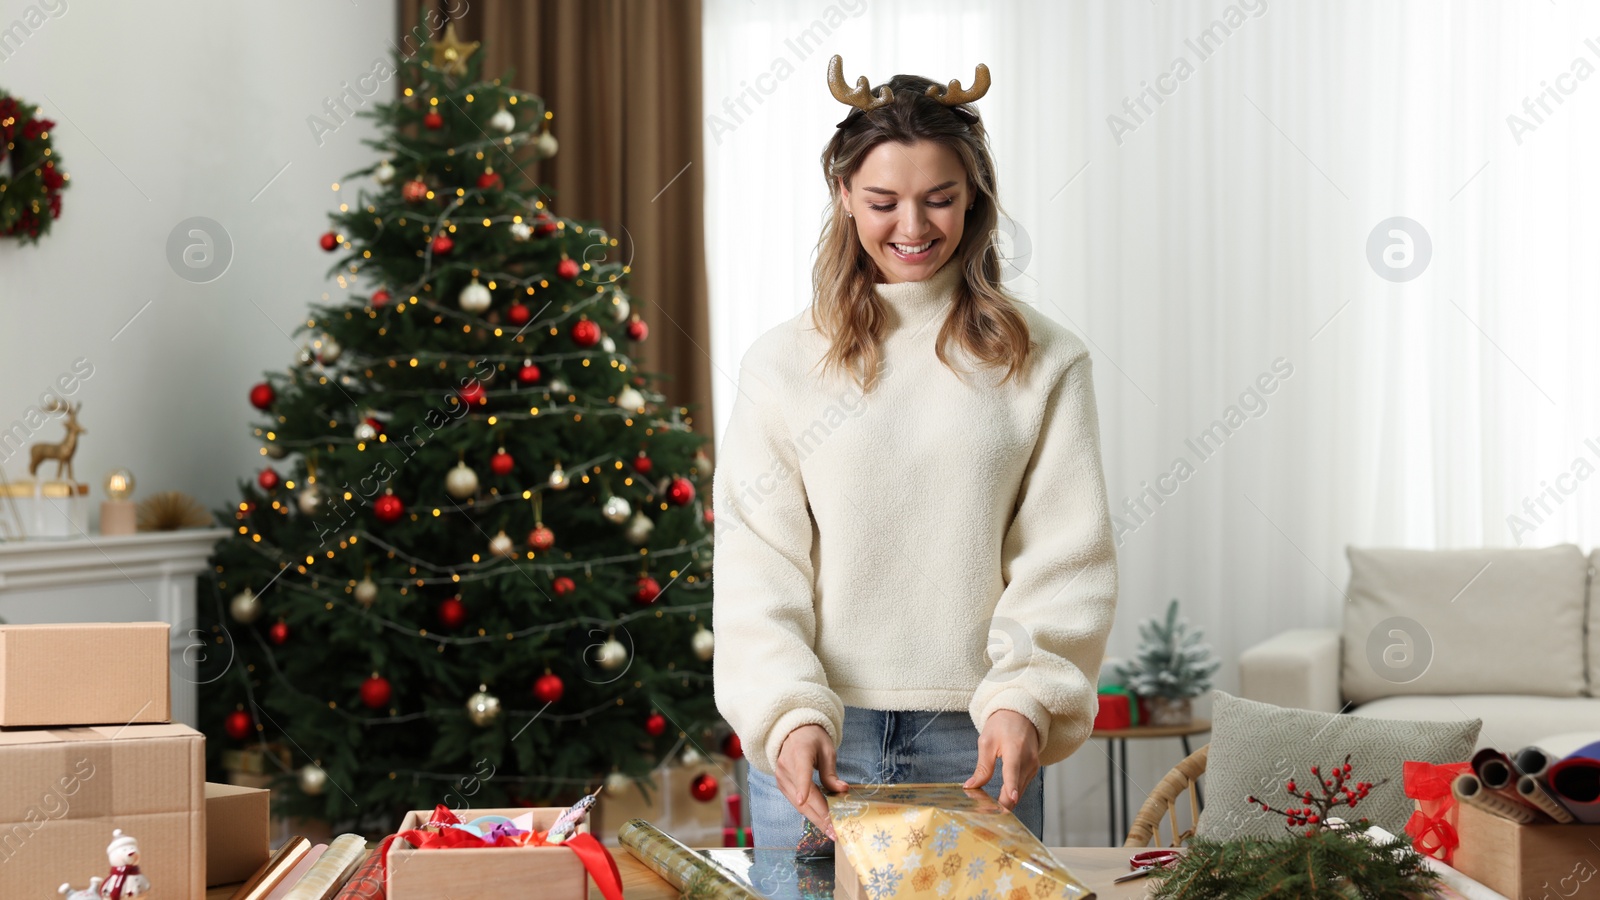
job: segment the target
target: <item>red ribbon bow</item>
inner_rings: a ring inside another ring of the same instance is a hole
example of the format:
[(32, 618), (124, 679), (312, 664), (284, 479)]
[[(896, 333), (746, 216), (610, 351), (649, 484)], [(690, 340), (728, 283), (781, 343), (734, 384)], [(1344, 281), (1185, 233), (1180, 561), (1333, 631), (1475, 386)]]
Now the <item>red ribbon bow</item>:
[[(616, 863), (606, 847), (590, 833), (571, 833), (560, 845), (546, 842), (547, 831), (533, 831), (515, 835), (500, 834), (491, 841), (459, 828), (443, 827), (438, 832), (415, 829), (386, 837), (378, 849), (385, 870), (384, 883), (386, 884), (387, 855), (393, 840), (400, 839), (419, 849), (435, 849), (537, 846), (568, 847), (574, 852), (606, 900), (623, 900), (620, 872)], [(438, 805), (427, 826), (447, 826), (460, 824), (460, 820), (445, 805)]]
[(1417, 801), (1418, 808), (1405, 825), (1405, 832), (1412, 837), (1415, 850), (1449, 864), (1460, 842), (1456, 829), (1457, 805), (1451, 787), (1457, 775), (1472, 772), (1469, 761), (1442, 765), (1408, 760), (1403, 764), (1403, 786), (1405, 795)]

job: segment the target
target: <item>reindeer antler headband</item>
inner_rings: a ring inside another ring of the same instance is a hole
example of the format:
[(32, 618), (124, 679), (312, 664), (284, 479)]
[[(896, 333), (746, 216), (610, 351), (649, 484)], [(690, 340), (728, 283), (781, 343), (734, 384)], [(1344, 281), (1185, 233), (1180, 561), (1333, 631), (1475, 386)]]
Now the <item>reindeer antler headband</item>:
[[(837, 100), (855, 108), (835, 127), (843, 127), (865, 112), (887, 105), (893, 100), (893, 93), (887, 85), (881, 87), (876, 95), (871, 95), (866, 76), (858, 76), (855, 87), (847, 88), (843, 73), (842, 57), (836, 53), (829, 61), (827, 79), (832, 94)], [(958, 79), (951, 79), (946, 86), (930, 85), (925, 94), (945, 105), (970, 125), (978, 120), (975, 113), (958, 105), (974, 101), (984, 96), (990, 86), (990, 72), (985, 64), (977, 63), (972, 88), (963, 89)]]

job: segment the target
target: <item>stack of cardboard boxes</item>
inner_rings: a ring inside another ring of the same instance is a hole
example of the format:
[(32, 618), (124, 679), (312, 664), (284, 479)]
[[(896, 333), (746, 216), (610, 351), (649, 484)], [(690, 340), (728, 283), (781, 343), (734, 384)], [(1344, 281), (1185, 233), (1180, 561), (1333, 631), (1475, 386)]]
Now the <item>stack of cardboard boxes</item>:
[[(79, 887), (108, 873), (107, 847), (116, 828), (138, 840), (141, 870), (157, 896), (171, 900), (204, 900), (206, 886), (247, 878), (268, 857), (268, 792), (205, 783), (203, 735), (187, 726), (170, 722), (169, 627), (166, 623), (56, 625), (0, 625), (0, 898), (48, 897), (64, 882)], [(215, 831), (208, 843), (208, 808)]]

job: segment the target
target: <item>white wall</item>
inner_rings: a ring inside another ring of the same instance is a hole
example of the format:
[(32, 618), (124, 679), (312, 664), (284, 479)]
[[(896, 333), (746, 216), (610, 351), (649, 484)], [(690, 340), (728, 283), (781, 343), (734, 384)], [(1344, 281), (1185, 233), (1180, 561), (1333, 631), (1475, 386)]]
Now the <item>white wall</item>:
[[(373, 133), (369, 120), (354, 119), (316, 142), (307, 119), (389, 56), (396, 27), (394, 0), (115, 3), (110, 0), (0, 0), (0, 86), (55, 119), (54, 146), (71, 178), (61, 217), (39, 246), (0, 240), (0, 428), (10, 427), (80, 357), (94, 367), (71, 400), (82, 402), (83, 434), (75, 464), (77, 478), (92, 484), (96, 509), (105, 472), (122, 465), (134, 471), (140, 496), (169, 488), (190, 492), (212, 509), (237, 499), (234, 481), (261, 465), (247, 393), (265, 370), (284, 368), (296, 350), (287, 337), (312, 303), (334, 288), (323, 276), (332, 259), (316, 245), (339, 199), (329, 187), (344, 174), (371, 162), (374, 152), (359, 141)], [(180, 278), (168, 261), (167, 238), (179, 222), (198, 215), (220, 222), (233, 242), (232, 262), (220, 279), (202, 285)], [(2, 464), (11, 479), (27, 475), (25, 450)], [(59, 441), (63, 428), (53, 420), (39, 429), (37, 440)], [(395, 77), (377, 86), (367, 106), (393, 95)]]

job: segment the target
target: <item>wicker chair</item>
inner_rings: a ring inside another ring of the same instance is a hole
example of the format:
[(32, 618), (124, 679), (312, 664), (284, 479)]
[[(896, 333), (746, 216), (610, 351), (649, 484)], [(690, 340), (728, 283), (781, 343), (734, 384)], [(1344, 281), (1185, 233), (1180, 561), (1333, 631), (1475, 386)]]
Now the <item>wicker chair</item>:
[(1139, 848), (1156, 846), (1160, 840), (1160, 828), (1163, 818), (1170, 818), (1171, 843), (1164, 846), (1179, 847), (1194, 834), (1193, 825), (1180, 833), (1177, 811), (1180, 797), (1187, 792), (1191, 823), (1198, 821), (1200, 810), (1196, 787), (1197, 780), (1206, 770), (1209, 743), (1179, 762), (1160, 782), (1141, 807), (1131, 826), (1123, 847)]

